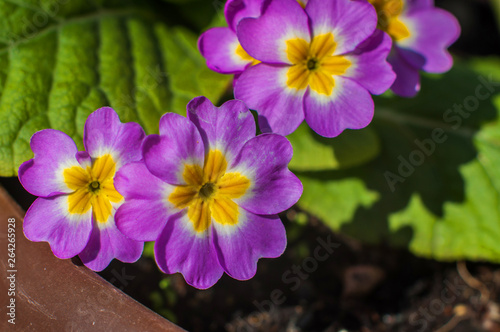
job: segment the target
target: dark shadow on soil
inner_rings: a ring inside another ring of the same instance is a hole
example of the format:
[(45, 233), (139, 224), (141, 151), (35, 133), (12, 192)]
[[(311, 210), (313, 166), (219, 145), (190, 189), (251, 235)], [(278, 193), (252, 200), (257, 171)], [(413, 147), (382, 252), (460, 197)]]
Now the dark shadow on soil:
[[(164, 301), (162, 306), (169, 311), (169, 317), (182, 327), (190, 331), (285, 331), (289, 329), (300, 331), (337, 331), (341, 329), (352, 331), (422, 331), (433, 330), (446, 324), (453, 315), (453, 307), (460, 302), (469, 305), (476, 310), (481, 310), (476, 305), (478, 292), (466, 286), (457, 274), (455, 265), (417, 258), (406, 251), (390, 248), (383, 245), (375, 246), (363, 245), (356, 241), (333, 233), (317, 220), (311, 217), (308, 223), (301, 226), (284, 219), (289, 237), (288, 247), (283, 256), (274, 260), (261, 259), (256, 276), (250, 280), (243, 282), (232, 279), (225, 275), (215, 286), (207, 290), (198, 290), (188, 286), (179, 274), (168, 276), (160, 273), (150, 258), (143, 257), (136, 264), (124, 264), (114, 261), (101, 275), (145, 305), (157, 310), (158, 296)], [(498, 270), (498, 266), (476, 264), (472, 269), (486, 270), (490, 274)], [(118, 273), (124, 273), (129, 280), (125, 287), (121, 287), (116, 277)], [(329, 255), (322, 245), (326, 242), (333, 243), (336, 247)], [(478, 331), (477, 322), (464, 322), (466, 327)], [(170, 282), (167, 290), (157, 286), (164, 278)], [(321, 261), (314, 258), (318, 247), (323, 248), (319, 252), (323, 256)], [(443, 292), (451, 294), (445, 304), (442, 299)], [(170, 292), (176, 294), (173, 301), (169, 297)], [(159, 294), (153, 302), (150, 294)], [(293, 210), (287, 214), (292, 215), (301, 211)]]

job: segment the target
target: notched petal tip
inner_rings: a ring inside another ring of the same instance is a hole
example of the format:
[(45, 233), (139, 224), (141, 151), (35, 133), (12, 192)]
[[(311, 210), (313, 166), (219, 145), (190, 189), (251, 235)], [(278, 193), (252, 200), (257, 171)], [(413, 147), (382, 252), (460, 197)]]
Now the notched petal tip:
[(203, 96), (199, 96), (194, 98), (187, 104), (187, 113), (190, 120), (192, 116), (197, 114), (199, 108), (203, 106), (208, 107), (210, 107), (214, 109), (216, 108), (213, 104), (207, 97)]
[(23, 176), (27, 170), (33, 166), (34, 164), (34, 159), (29, 159), (21, 164), (19, 167), (18, 172), (18, 178), (22, 186), (29, 192), (29, 191), (26, 187), (24, 182), (24, 178)]

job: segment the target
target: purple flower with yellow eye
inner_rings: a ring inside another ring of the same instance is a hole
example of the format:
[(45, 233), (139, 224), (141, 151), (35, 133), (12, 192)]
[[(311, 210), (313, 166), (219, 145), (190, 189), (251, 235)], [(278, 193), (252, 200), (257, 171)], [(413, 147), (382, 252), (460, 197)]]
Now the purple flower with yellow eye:
[(145, 135), (141, 126), (136, 123), (121, 123), (113, 109), (105, 106), (89, 115), (84, 128), (84, 145), (86, 151), (78, 152), (74, 141), (66, 134), (58, 130), (48, 129), (37, 132), (32, 136), (30, 144), (35, 157), (23, 163), (19, 169), (19, 180), (26, 190), (34, 195), (39, 196), (27, 211), (23, 225), (25, 236), (32, 241), (47, 241), (56, 257), (64, 259), (78, 255), (86, 266), (95, 271), (103, 270), (114, 257), (124, 262), (134, 262), (140, 257), (144, 244), (125, 237), (117, 228), (114, 219), (115, 210), (124, 202), (123, 196), (115, 189), (114, 182), (115, 173), (126, 163), (141, 160), (141, 145)]
[(245, 70), (235, 83), (234, 95), (259, 113), (259, 124), (262, 130), (287, 135), (293, 132), (304, 119), (315, 132), (326, 137), (338, 136), (345, 128), (358, 129), (367, 126), (372, 120), (374, 108), (371, 94), (381, 94), (392, 85), (395, 75), (386, 60), (391, 48), (391, 38), (383, 32), (376, 30), (377, 16), (373, 6), (364, 1), (340, 0), (311, 0), (300, 3), (295, 0), (270, 0), (263, 5), (261, 17), (255, 18), (243, 18), (237, 26), (238, 40), (249, 55), (262, 62)]
[(160, 134), (147, 136), (143, 145), (143, 162), (132, 163), (120, 169), (115, 180), (116, 187), (125, 196), (126, 202), (117, 210), (116, 219), (118, 228), (126, 235), (139, 241), (155, 241), (155, 258), (160, 269), (167, 274), (181, 272), (189, 285), (203, 289), (213, 286), (224, 272), (236, 279), (245, 280), (255, 276), (258, 258), (264, 257), (271, 258), (281, 256), (286, 246), (286, 236), (284, 227), (277, 214), (292, 206), (299, 198), (302, 192), (302, 185), (296, 176), (288, 170), (287, 166), (292, 156), (292, 147), (285, 137), (274, 134), (266, 134), (255, 136), (256, 128), (252, 114), (241, 101), (231, 100), (217, 108), (205, 97), (197, 97), (188, 104), (188, 118), (172, 113), (167, 113), (161, 118), (159, 128)]
[(368, 0), (376, 9), (378, 16), (378, 28), (388, 33), (392, 37), (394, 47), (388, 59), (397, 75), (396, 79), (391, 89), (400, 96), (409, 97), (415, 96), (420, 89), (420, 70), (432, 73), (442, 73), (448, 71), (454, 62), (447, 49), (460, 35), (460, 26), (455, 17), (443, 9), (435, 8), (433, 0)]
[(225, 74), (239, 74), (245, 70), (248, 66), (258, 63), (258, 61), (252, 58), (241, 46), (237, 38), (236, 31), (237, 25), (242, 18), (249, 17), (259, 17), (263, 0), (228, 0), (223, 11), (229, 27), (218, 27), (209, 29), (201, 35), (198, 41), (198, 47), (202, 55), (206, 58), (207, 66), (214, 71)]

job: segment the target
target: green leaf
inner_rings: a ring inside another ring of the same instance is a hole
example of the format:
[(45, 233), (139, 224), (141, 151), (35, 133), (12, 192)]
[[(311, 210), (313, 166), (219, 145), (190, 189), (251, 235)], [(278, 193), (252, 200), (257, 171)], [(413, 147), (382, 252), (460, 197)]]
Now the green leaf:
[(360, 130), (347, 130), (337, 137), (333, 138), (325, 138), (313, 132), (306, 123), (302, 123), (295, 132), (288, 136), (288, 138), (292, 144), (294, 149), (294, 154), (289, 166), (298, 171), (316, 171), (338, 169), (344, 169), (362, 164), (376, 157), (380, 151), (380, 144), (378, 136), (371, 128), (367, 128)]
[(497, 24), (497, 25), (500, 31), (500, 0), (492, 0), (491, 3), (496, 18)]
[(27, 1), (0, 1), (0, 176), (13, 176), (22, 162), (33, 156), (28, 143), (32, 134), (44, 128), (52, 128), (64, 131), (82, 148), (83, 125), (87, 116), (96, 109), (103, 106), (111, 106), (117, 111), (123, 121), (135, 121), (140, 123), (148, 133), (156, 133), (160, 116), (168, 111), (185, 114), (186, 103), (195, 96), (204, 95), (216, 103), (229, 85), (230, 77), (210, 72), (196, 47), (196, 35), (183, 27), (168, 27), (146, 2), (140, 7), (133, 7), (139, 2), (131, 1)]
[(217, 21), (219, 23), (215, 26), (221, 26), (225, 25), (224, 6), (227, 0), (164, 0), (178, 5), (175, 8), (179, 19), (183, 21), (184, 24), (188, 24), (200, 31), (214, 26), (212, 23)]
[(498, 120), (500, 109), (500, 59), (490, 58), (456, 64), (451, 71), (441, 76), (427, 75), (422, 78), (422, 90), (416, 98), (411, 99), (378, 97), (375, 117), (369, 128), (376, 133), (380, 140), (380, 152), (376, 158), (365, 164), (347, 169), (324, 171), (307, 171), (297, 172), (304, 184), (304, 193), (298, 205), (319, 217), (334, 230), (340, 231), (370, 243), (386, 243), (396, 246), (406, 246), (416, 255), (443, 260), (467, 259), (500, 262), (500, 142), (500, 124)]

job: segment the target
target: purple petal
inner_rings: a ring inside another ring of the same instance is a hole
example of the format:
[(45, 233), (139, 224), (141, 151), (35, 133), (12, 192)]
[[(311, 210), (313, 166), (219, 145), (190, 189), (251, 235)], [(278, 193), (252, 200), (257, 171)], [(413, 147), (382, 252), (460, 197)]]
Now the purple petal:
[(81, 166), (81, 167), (85, 169), (88, 165), (90, 167), (92, 164), (92, 159), (89, 154), (85, 151), (80, 151), (76, 153), (76, 158)]
[(126, 165), (119, 170), (114, 180), (116, 189), (125, 197), (125, 201), (118, 209), (115, 215), (116, 224), (119, 230), (129, 238), (140, 241), (153, 241), (157, 239), (165, 224), (172, 213), (172, 208), (168, 203), (168, 194), (170, 186), (151, 174), (142, 162), (134, 162)]
[(98, 225), (94, 225), (88, 244), (79, 256), (85, 266), (95, 271), (101, 271), (105, 269), (114, 258), (126, 263), (133, 263), (139, 259), (143, 250), (143, 242), (139, 242), (129, 239), (121, 233), (111, 221), (107, 225), (99, 227)]
[(229, 27), (234, 31), (236, 31), (236, 27), (240, 20), (244, 18), (254, 18), (260, 16), (262, 4), (265, 0), (227, 0), (224, 11), (225, 17)]
[(258, 259), (263, 258), (274, 258), (280, 256), (284, 251), (286, 247), (286, 234), (285, 229), (281, 221), (277, 215), (267, 216), (260, 216), (246, 211), (240, 208), (240, 222), (235, 226), (225, 226), (214, 222), (214, 244), (216, 248), (218, 257), (218, 261), (227, 274), (236, 279), (241, 280), (246, 280), (252, 278), (256, 272)]
[(127, 164), (116, 173), (114, 180), (114, 185), (116, 189), (126, 200), (135, 199), (143, 199), (148, 200), (163, 199), (165, 190), (168, 185), (149, 172), (144, 162), (140, 161)]
[(271, 66), (263, 64), (259, 64), (248, 69), (240, 75), (236, 83), (234, 90), (235, 98), (244, 101), (249, 108), (257, 111), (259, 115), (259, 125), (262, 131), (266, 128), (275, 133), (283, 135), (287, 135), (293, 132), (300, 124), (304, 120), (303, 101), (303, 97), (306, 89), (301, 90), (291, 89), (286, 85), (288, 66), (283, 67)]
[(340, 76), (335, 76), (335, 85), (332, 96), (320, 95), (309, 89), (304, 99), (305, 105), (305, 115), (306, 121), (313, 130), (320, 135), (327, 137), (333, 137), (338, 136), (344, 129), (358, 129), (366, 127), (371, 121), (373, 117), (374, 108), (374, 104), (370, 94), (366, 89), (348, 78), (344, 78)]
[(292, 146), (286, 138), (282, 136), (274, 134), (262, 134), (248, 141), (243, 147), (235, 163), (228, 172), (239, 171), (248, 178), (251, 182), (249, 191), (243, 197), (233, 200), (247, 210), (257, 214), (264, 214), (269, 215), (279, 213), (289, 208), (298, 201), (302, 193), (302, 185), (300, 181), (293, 173), (288, 170), (288, 164), (292, 158), (293, 152)]
[(195, 125), (188, 119), (180, 115), (173, 113), (166, 113), (160, 120), (160, 135), (150, 135), (145, 138), (143, 145), (143, 155), (146, 166), (151, 173), (169, 184), (180, 185), (185, 184), (182, 174), (185, 163), (203, 165), (205, 150), (204, 144), (199, 132)]
[(34, 153), (34, 158), (27, 161), (22, 164), (19, 169), (19, 179), (24, 188), (33, 195), (38, 196), (46, 197), (64, 193), (69, 193), (73, 191), (65, 184), (63, 175), (64, 169), (79, 165), (75, 156), (77, 152), (77, 148), (73, 140), (67, 135), (60, 131), (52, 129), (46, 129), (36, 133), (31, 137), (30, 146)]
[(242, 72), (253, 61), (245, 60), (235, 52), (240, 44), (235, 33), (228, 28), (222, 27), (210, 29), (203, 33), (198, 40), (198, 47), (201, 53), (206, 60), (209, 68), (217, 72), (225, 74), (236, 74)]
[(139, 241), (155, 241), (158, 237), (164, 226), (167, 222), (170, 215), (169, 209), (165, 201), (155, 200), (131, 199), (120, 206), (117, 211), (115, 217), (118, 229), (129, 238)]
[(258, 18), (246, 18), (240, 21), (237, 30), (237, 36), (243, 48), (254, 58), (267, 63), (284, 64), (291, 63), (287, 56), (287, 47), (286, 40), (297, 38), (301, 38), (309, 42), (310, 38), (307, 15), (296, 0), (275, 0), (266, 2), (263, 7), (263, 14)]
[(359, 44), (372, 35), (376, 28), (377, 22), (377, 14), (373, 6), (366, 1), (338, 0), (331, 0), (327, 1), (321, 0), (309, 0), (306, 7), (306, 11), (311, 20), (312, 30), (313, 37), (327, 33), (332, 33), (337, 44), (335, 54), (342, 54), (353, 51)]
[(179, 213), (171, 218), (163, 230), (160, 236), (155, 243), (155, 255), (156, 261), (160, 269), (165, 273), (170, 274), (178, 272), (182, 273), (187, 283), (199, 289), (205, 289), (212, 286), (219, 280), (223, 273), (223, 270), (219, 264), (217, 259), (217, 255), (209, 235), (208, 230), (201, 234), (197, 234), (194, 230), (192, 224), (187, 217), (185, 213)]
[(408, 15), (420, 10), (424, 9), (433, 8), (434, 6), (434, 0), (405, 0), (404, 5), (403, 14), (407, 14)]
[(390, 64), (386, 60), (392, 46), (392, 40), (390, 36), (383, 32), (377, 29), (375, 33), (366, 41), (361, 45), (351, 54), (345, 56), (352, 64), (342, 76), (351, 78), (373, 94), (381, 94), (390, 88), (394, 81), (396, 76)]
[(388, 59), (389, 63), (392, 65), (393, 69), (396, 74), (396, 79), (392, 86), (391, 85), (391, 90), (396, 94), (403, 97), (414, 97), (420, 90), (420, 77), (419, 70), (411, 65), (400, 55), (397, 46), (390, 55)]
[(142, 127), (138, 124), (133, 122), (127, 123), (121, 123), (119, 118), (115, 111), (109, 107), (103, 107), (90, 114), (86, 121), (84, 131), (84, 144), (86, 150), (93, 159), (108, 153), (112, 155), (119, 168), (120, 166), (132, 161), (139, 161), (142, 157), (140, 148), (145, 135)]
[[(453, 63), (453, 59), (446, 49), (460, 36), (460, 26), (457, 20), (453, 15), (446, 11), (438, 8), (416, 11), (410, 15), (401, 18), (407, 23), (410, 30), (410, 37), (397, 42), (397, 46), (401, 48), (401, 54), (413, 66), (428, 72), (435, 73), (441, 73), (450, 69)], [(424, 57), (423, 64), (413, 53)]]
[(205, 146), (209, 149), (217, 149), (223, 152), (229, 163), (236, 156), (245, 142), (256, 135), (256, 128), (253, 116), (246, 105), (242, 101), (236, 100), (229, 100), (220, 107), (215, 107), (206, 97), (197, 97), (190, 101), (187, 107), (188, 117), (197, 127), (204, 141)]
[(43, 241), (48, 242), (55, 256), (62, 259), (70, 258), (80, 253), (85, 247), (91, 234), (92, 224), (91, 210), (84, 214), (70, 214), (68, 211), (68, 196), (63, 195), (46, 198), (38, 198), (31, 206), (28, 210), (24, 219), (23, 226), (25, 235), (29, 240), (37, 242)]

